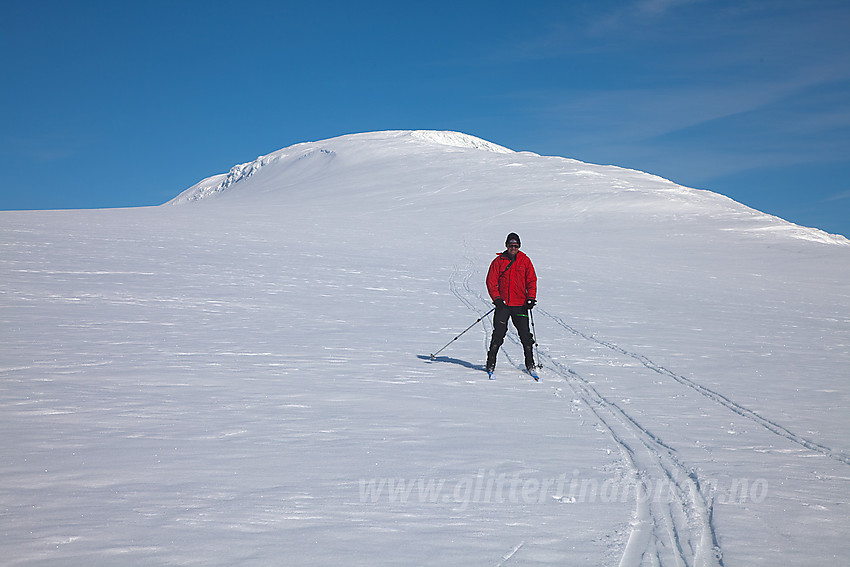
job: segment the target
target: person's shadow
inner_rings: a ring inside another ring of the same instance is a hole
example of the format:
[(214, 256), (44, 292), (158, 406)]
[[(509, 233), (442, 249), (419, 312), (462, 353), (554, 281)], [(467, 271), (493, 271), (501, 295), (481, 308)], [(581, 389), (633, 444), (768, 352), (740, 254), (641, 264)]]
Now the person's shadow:
[(435, 362), (456, 364), (457, 365), (474, 370), (485, 371), (486, 369), (483, 364), (473, 364), (465, 360), (442, 356), (432, 358), (431, 356), (425, 355), (417, 355), (418, 358), (430, 364)]

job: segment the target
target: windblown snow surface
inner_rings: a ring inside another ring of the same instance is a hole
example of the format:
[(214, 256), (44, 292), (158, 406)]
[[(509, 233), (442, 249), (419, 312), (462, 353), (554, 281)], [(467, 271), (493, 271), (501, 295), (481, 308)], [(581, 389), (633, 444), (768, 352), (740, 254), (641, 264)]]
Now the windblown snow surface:
[[(5, 565), (660, 565), (669, 566), (836, 565), (850, 562), (850, 244), (845, 238), (787, 223), (710, 192), (691, 189), (640, 172), (509, 150), (462, 133), (397, 131), (360, 134), (289, 147), (200, 182), (164, 206), (134, 209), (0, 212), (0, 449), (0, 555)], [(539, 276), (539, 304), (533, 313), (542, 367), (540, 384), (520, 372), (521, 347), (510, 333), (491, 382), (482, 367), (491, 322), (473, 323), (491, 308), (484, 284), (485, 271), (510, 231), (518, 232)]]

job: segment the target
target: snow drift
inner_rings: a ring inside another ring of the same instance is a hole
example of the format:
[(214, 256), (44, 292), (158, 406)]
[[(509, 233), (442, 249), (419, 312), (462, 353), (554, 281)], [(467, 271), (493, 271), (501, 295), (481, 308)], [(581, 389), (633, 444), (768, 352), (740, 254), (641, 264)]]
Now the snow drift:
[[(690, 565), (837, 564), (850, 557), (847, 485), (850, 345), (850, 248), (845, 238), (788, 223), (710, 192), (691, 189), (640, 172), (515, 151), (456, 132), (400, 131), (359, 134), (291, 146), (202, 181), (163, 206), (125, 210), (0, 212), (3, 341), (0, 350), (2, 552), (12, 565), (161, 563), (333, 565), (463, 564)], [(483, 282), (486, 268), (510, 231), (518, 232), (540, 278), (539, 305), (534, 314), (543, 368), (539, 385), (520, 372), (521, 348), (507, 340), (492, 383), (481, 369), (490, 324), (486, 319), (432, 362), (429, 355), (490, 309)]]

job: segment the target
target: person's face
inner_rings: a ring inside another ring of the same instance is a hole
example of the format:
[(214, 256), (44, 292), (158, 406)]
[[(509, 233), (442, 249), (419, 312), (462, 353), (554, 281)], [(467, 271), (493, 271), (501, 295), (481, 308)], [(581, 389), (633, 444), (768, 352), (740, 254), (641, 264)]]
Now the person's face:
[(512, 258), (516, 256), (519, 249), (519, 246), (516, 244), (508, 244), (507, 249), (508, 255)]

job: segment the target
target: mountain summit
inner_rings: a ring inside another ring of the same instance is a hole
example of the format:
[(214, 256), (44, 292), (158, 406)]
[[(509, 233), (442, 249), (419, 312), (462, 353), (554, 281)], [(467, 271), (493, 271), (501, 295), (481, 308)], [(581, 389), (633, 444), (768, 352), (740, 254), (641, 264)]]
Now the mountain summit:
[(622, 217), (626, 223), (651, 224), (667, 221), (678, 225), (677, 231), (687, 231), (690, 221), (713, 219), (715, 228), (759, 235), (781, 235), (827, 244), (850, 246), (847, 238), (794, 224), (750, 208), (711, 191), (691, 189), (653, 175), (612, 166), (595, 165), (560, 157), (547, 157), (529, 152), (518, 152), (458, 131), (413, 131), (388, 131), (347, 135), (316, 142), (299, 143), (236, 166), (227, 173), (206, 178), (166, 203), (172, 205), (224, 199), (230, 202), (252, 200), (259, 206), (270, 206), (277, 202), (291, 203), (294, 198), (307, 202), (319, 198), (344, 203), (346, 199), (367, 198), (377, 209), (389, 203), (417, 203), (420, 207), (472, 212), (464, 208), (477, 198), (485, 209), (501, 202), (528, 207), (532, 202), (541, 215), (580, 219)]
[(266, 166), (280, 162), (280, 167), (284, 169), (315, 154), (324, 155), (326, 161), (335, 156), (337, 147), (371, 146), (376, 149), (394, 142), (399, 145), (418, 142), (452, 148), (479, 149), (497, 153), (513, 153), (511, 150), (471, 135), (448, 131), (388, 131), (382, 132), (355, 134), (312, 143), (301, 143), (279, 150), (250, 162), (234, 166), (227, 174), (219, 174), (205, 179), (185, 191), (168, 203), (175, 204), (199, 200), (227, 190), (233, 185), (250, 177)]

